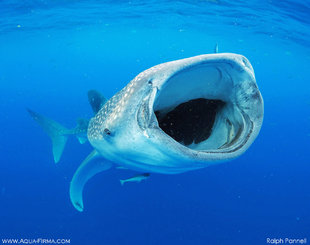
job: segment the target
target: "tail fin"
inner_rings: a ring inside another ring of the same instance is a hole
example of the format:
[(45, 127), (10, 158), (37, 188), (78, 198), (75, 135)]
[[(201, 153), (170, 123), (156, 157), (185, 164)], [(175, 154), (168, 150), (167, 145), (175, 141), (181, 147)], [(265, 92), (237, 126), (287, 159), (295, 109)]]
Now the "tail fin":
[(52, 141), (53, 153), (55, 163), (58, 163), (60, 159), (67, 141), (68, 136), (64, 135), (64, 134), (67, 130), (67, 129), (55, 121), (45, 117), (44, 116), (29, 109), (27, 109), (28, 112), (33, 119), (42, 127), (44, 131), (48, 134)]
[(121, 185), (123, 186), (126, 181), (127, 180), (120, 180)]

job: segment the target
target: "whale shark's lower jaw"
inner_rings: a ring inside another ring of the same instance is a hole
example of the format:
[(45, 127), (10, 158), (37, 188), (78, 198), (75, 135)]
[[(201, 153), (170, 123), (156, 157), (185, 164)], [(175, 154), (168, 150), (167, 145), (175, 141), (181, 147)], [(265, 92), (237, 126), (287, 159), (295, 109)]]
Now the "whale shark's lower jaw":
[(141, 111), (141, 118), (151, 118), (148, 131), (174, 153), (182, 155), (181, 158), (199, 162), (209, 162), (217, 160), (226, 160), (237, 157), (247, 149), (256, 137), (261, 127), (263, 118), (263, 101), (255, 80), (253, 69), (245, 57), (233, 54), (216, 54), (194, 59), (182, 66), (182, 69), (177, 69), (173, 74), (162, 80), (156, 80), (156, 76), (152, 78), (153, 85), (156, 89), (156, 93), (149, 101), (148, 107), (153, 109), (148, 112), (154, 115), (145, 116)]

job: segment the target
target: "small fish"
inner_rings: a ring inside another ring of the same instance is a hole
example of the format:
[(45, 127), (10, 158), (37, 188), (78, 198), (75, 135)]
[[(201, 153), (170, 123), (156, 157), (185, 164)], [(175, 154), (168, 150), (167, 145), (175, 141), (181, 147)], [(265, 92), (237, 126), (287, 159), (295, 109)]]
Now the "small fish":
[(124, 183), (129, 182), (140, 182), (145, 179), (149, 178), (150, 174), (151, 173), (142, 173), (144, 174), (140, 174), (127, 179), (121, 180), (120, 181), (121, 185), (124, 185)]

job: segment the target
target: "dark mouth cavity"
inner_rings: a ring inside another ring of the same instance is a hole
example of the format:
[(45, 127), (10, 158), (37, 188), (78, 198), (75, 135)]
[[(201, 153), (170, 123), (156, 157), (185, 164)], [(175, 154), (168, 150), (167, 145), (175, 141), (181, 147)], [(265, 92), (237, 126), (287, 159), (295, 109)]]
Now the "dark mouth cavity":
[(217, 113), (224, 107), (225, 103), (224, 101), (213, 99), (198, 98), (180, 104), (169, 112), (155, 111), (156, 116), (160, 127), (163, 131), (175, 140), (187, 146), (193, 143), (198, 144), (206, 140), (210, 137)]

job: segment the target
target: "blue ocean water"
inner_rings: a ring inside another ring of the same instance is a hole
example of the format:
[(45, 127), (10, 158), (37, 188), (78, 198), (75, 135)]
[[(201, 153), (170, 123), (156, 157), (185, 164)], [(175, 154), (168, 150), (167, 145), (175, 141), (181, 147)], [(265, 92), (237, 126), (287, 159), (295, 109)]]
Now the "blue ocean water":
[[(39, 238), (56, 239), (61, 238), (70, 239), (71, 244), (102, 244), (106, 245), (131, 244), (196, 244), (238, 244), (267, 244), (266, 238), (307, 238), (310, 244), (310, 80), (308, 75), (310, 67), (310, 2), (298, 0), (240, 1), (223, 0), (189, 1), (82, 1), (1, 0), (0, 5), (0, 157), (0, 239), (12, 238), (33, 239)], [(31, 108), (69, 127), (74, 127), (78, 117), (91, 118), (92, 112), (87, 100), (87, 90), (98, 89), (109, 99), (140, 72), (159, 63), (213, 52), (216, 43), (220, 52), (231, 52), (245, 55), (253, 65), (258, 85), (263, 96), (265, 105), (265, 115), (262, 130), (254, 143), (244, 155), (232, 161), (200, 170), (176, 175), (166, 175), (154, 174), (144, 182), (120, 186), (119, 179), (132, 176), (132, 171), (114, 169), (97, 175), (88, 182), (84, 191), (85, 212), (77, 212), (69, 202), (69, 185), (75, 170), (93, 148), (88, 144), (80, 145), (75, 138), (70, 138), (60, 162), (56, 166), (53, 160), (50, 140), (44, 132), (28, 115), (26, 108)]]

